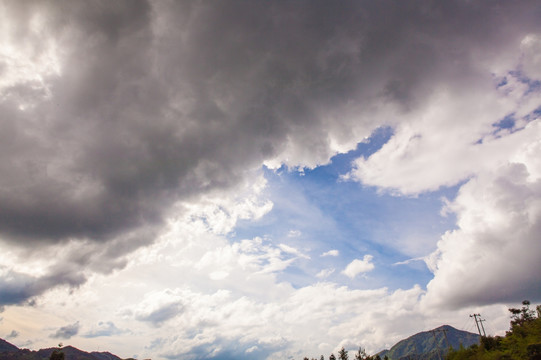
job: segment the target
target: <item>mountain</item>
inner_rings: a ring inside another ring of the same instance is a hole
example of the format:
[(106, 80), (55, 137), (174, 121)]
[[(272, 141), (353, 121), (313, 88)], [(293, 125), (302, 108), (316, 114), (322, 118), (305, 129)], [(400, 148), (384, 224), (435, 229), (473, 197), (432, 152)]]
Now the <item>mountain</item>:
[(2, 339), (0, 339), (0, 353), (1, 353), (20, 350), (16, 347), (16, 346)]
[[(4, 340), (0, 339), (0, 360), (44, 360), (48, 359), (54, 350), (60, 350), (57, 348), (53, 348), (41, 349), (37, 351), (33, 351), (26, 349), (20, 349)], [(122, 360), (121, 358), (108, 352), (92, 352), (90, 353), (83, 351), (71, 346), (67, 346), (60, 349), (65, 355), (65, 360)]]
[(478, 344), (480, 339), (479, 335), (477, 334), (459, 330), (447, 325), (444, 325), (435, 329), (418, 333), (406, 339), (402, 340), (393, 346), (388, 350), (384, 350), (378, 354), (382, 359), (386, 355), (392, 360), (410, 359), (415, 360), (438, 360), (444, 357), (450, 347), (458, 350), (462, 344), (463, 347), (468, 347), (474, 344)]

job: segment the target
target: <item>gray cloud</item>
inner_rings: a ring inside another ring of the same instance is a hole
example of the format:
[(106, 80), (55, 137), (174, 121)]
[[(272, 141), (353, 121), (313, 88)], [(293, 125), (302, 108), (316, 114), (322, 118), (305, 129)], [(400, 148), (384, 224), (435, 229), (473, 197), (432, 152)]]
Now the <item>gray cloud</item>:
[[(12, 64), (0, 59), (5, 80), (0, 85), (0, 225), (2, 240), (34, 249), (58, 243), (79, 242), (75, 258), (58, 267), (87, 269), (106, 273), (126, 265), (125, 255), (153, 240), (174, 201), (194, 199), (208, 190), (227, 188), (267, 161), (277, 158), (291, 165), (312, 166), (326, 161), (338, 150), (334, 144), (354, 145), (378, 126), (396, 123), (397, 119), (374, 116), (379, 107), (396, 106), (406, 112), (417, 106), (436, 84), (461, 88), (480, 78), (475, 57), (477, 53), (489, 57), (511, 41), (540, 30), (538, 6), (535, 1), (499, 2), (426, 1), (328, 2), (267, 3), (238, 1), (215, 3), (173, 3), (129, 1), (111, 3), (61, 2), (12, 2), (7, 4), (6, 36), (21, 52), (21, 59), (35, 58), (36, 77), (18, 74)], [(85, 278), (80, 269), (74, 279), (58, 275), (37, 279), (17, 274), (12, 281), (4, 277), (0, 303), (19, 304), (57, 284), (78, 284)], [(160, 313), (147, 320), (160, 323)], [(36, 24), (36, 14), (43, 15)]]
[(116, 327), (115, 323), (108, 321), (110, 322), (100, 322), (97, 328), (82, 335), (83, 337), (88, 338), (103, 337), (107, 337), (115, 335), (123, 334), (127, 332), (127, 330), (120, 329)]
[(13, 339), (19, 336), (19, 332), (15, 330), (12, 330), (10, 334), (6, 335), (5, 339)]
[(79, 322), (75, 322), (75, 323), (61, 327), (55, 333), (50, 335), (51, 338), (62, 339), (69, 339), (74, 336), (78, 334), (80, 327)]
[(40, 277), (35, 277), (9, 270), (0, 279), (0, 306), (19, 304), (33, 304), (32, 298), (40, 295), (48, 289), (61, 285), (66, 285), (71, 287), (75, 287), (86, 281), (85, 277), (80, 273), (73, 273), (71, 274), (63, 272), (55, 273)]
[(184, 306), (179, 302), (174, 302), (159, 306), (158, 308), (136, 314), (135, 318), (140, 321), (147, 322), (151, 323), (154, 326), (159, 326), (164, 322), (168, 320), (173, 318), (182, 313)]

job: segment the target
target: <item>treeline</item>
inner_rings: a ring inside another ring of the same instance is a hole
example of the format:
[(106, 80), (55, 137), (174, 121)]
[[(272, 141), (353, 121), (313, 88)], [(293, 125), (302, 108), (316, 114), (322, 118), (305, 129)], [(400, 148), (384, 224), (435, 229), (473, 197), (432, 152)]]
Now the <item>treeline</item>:
[(473, 345), (467, 349), (461, 348), (457, 350), (451, 350), (447, 356), (447, 360), (541, 360), (541, 305), (538, 305), (535, 310), (530, 309), (530, 302), (525, 300), (521, 309), (513, 308), (509, 309), (511, 315), (510, 330), (506, 332), (506, 336), (491, 336), (481, 337), (480, 345)]
[[(386, 354), (383, 359), (378, 355), (368, 355), (364, 349), (361, 346), (354, 355), (354, 360), (389, 360)], [(329, 360), (349, 360), (348, 350), (347, 352), (343, 346), (338, 353), (338, 359), (332, 352), (328, 359)], [(309, 359), (309, 358), (305, 356), (303, 360), (317, 360), (319, 359), (313, 358)], [(319, 360), (323, 360), (325, 360), (325, 356), (321, 355)]]

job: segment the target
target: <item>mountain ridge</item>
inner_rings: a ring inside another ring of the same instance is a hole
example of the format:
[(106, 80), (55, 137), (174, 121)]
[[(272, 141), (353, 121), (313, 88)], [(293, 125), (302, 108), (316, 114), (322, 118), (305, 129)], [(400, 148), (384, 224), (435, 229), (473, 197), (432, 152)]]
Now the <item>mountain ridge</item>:
[(71, 346), (66, 346), (62, 348), (49, 348), (41, 349), (36, 351), (27, 349), (21, 349), (14, 345), (0, 338), (0, 360), (38, 360), (49, 359), (53, 351), (59, 350), (65, 354), (65, 359), (68, 360), (124, 360), (123, 359), (109, 352), (87, 352)]
[(461, 346), (468, 347), (474, 344), (479, 344), (480, 335), (469, 332), (460, 330), (448, 325), (443, 325), (434, 329), (420, 332), (398, 342), (389, 349), (383, 350), (377, 354), (382, 358), (387, 355), (390, 360), (412, 359), (419, 360), (437, 360), (443, 357), (448, 351), (450, 347), (457, 350)]

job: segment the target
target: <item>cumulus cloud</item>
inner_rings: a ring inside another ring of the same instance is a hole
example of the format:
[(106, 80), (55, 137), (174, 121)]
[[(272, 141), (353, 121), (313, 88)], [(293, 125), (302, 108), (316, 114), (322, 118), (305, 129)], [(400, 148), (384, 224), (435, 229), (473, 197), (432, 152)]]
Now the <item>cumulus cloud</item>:
[(456, 214), (458, 229), (446, 233), (438, 244), (438, 250), (429, 258), (430, 266), (434, 272), (434, 278), (428, 285), (427, 301), (447, 306), (456, 307), (504, 302), (516, 302), (523, 298), (532, 299), (541, 299), (541, 292), (537, 275), (541, 270), (541, 255), (539, 251), (538, 235), (541, 228), (541, 165), (538, 154), (541, 150), (541, 127), (539, 123), (531, 124), (537, 134), (531, 142), (525, 141), (518, 152), (511, 156), (512, 161), (494, 171), (483, 173), (472, 179), (461, 188), (457, 197), (449, 206)]
[(79, 333), (80, 325), (78, 321), (75, 323), (61, 327), (53, 334), (50, 335), (51, 338), (61, 339), (65, 339), (66, 340), (71, 338)]
[[(230, 188), (249, 177), (264, 163), (271, 167), (312, 167), (328, 162), (332, 155), (352, 149), (378, 126), (388, 125), (397, 129), (391, 141), (369, 159), (359, 159), (349, 178), (405, 193), (416, 193), (455, 183), (472, 174), (470, 161), (485, 163), (487, 153), (507, 151), (498, 141), (484, 141), (493, 123), (514, 112), (521, 122), (533, 109), (535, 94), (521, 89), (529, 86), (511, 73), (521, 53), (523, 73), (535, 77), (539, 24), (528, 0), (504, 4), (449, 2), (421, 6), (414, 2), (342, 3), (338, 5), (318, 2), (290, 4), (240, 3), (191, 4), (162, 2), (154, 3), (123, 1), (111, 6), (93, 6), (84, 2), (60, 3), (10, 2), (2, 5), (0, 60), (3, 73), (0, 89), (0, 148), (4, 161), (0, 161), (0, 225), (2, 242), (30, 248), (75, 242), (109, 256), (102, 271), (109, 272), (125, 266), (124, 256), (154, 241), (177, 202), (194, 204), (206, 194)], [(422, 179), (412, 177), (428, 167), (434, 169)], [(498, 88), (496, 77), (506, 77), (508, 85)], [(92, 261), (82, 265), (98, 272), (99, 265)], [(443, 156), (437, 156), (430, 150), (441, 145)], [(521, 26), (499, 26), (508, 21), (518, 22)], [(231, 224), (221, 223), (217, 231), (226, 231)], [(433, 135), (436, 128), (445, 138)], [(456, 163), (452, 168), (441, 164)]]
[(375, 266), (372, 262), (373, 256), (371, 255), (365, 255), (362, 260), (360, 259), (355, 259), (341, 272), (352, 279), (356, 277), (359, 273), (365, 273), (373, 270)]
[[(76, 288), (121, 269), (153, 284), (150, 292), (131, 290), (144, 300), (136, 306), (112, 298), (129, 321), (157, 332), (155, 346), (165, 358), (186, 354), (196, 358), (214, 357), (287, 358), (291, 348), (307, 349), (319, 342), (321, 352), (331, 352), (347, 332), (348, 340), (374, 348), (428, 322), (418, 307), (422, 289), (358, 291), (327, 282), (302, 286), (281, 281), (280, 275), (304, 254), (294, 246), (275, 244), (263, 235), (233, 242), (229, 237), (239, 220), (260, 219), (272, 209), (272, 202), (265, 198), (261, 167), (300, 169), (327, 163), (335, 153), (349, 151), (376, 129), (386, 125), (394, 131), (389, 141), (366, 158), (358, 158), (344, 177), (395, 195), (415, 196), (447, 186), (462, 184), (457, 198), (449, 201), (448, 211), (457, 215), (457, 228), (441, 237), (436, 253), (425, 259), (435, 273), (425, 296), (425, 305), (457, 307), (513, 300), (512, 294), (539, 299), (539, 250), (535, 240), (539, 230), (539, 73), (540, 25), (537, 1), (411, 2), (385, 0), (376, 2), (212, 3), (118, 1), (99, 5), (83, 2), (5, 2), (0, 5), (0, 260), (0, 307), (33, 303), (34, 298), (53, 298), (48, 290), (62, 286)], [(352, 278), (374, 268), (371, 255), (352, 261), (342, 273)], [(127, 327), (115, 320), (85, 333), (94, 336)], [(79, 333), (79, 322), (59, 329), (53, 336), (66, 339)], [(146, 268), (165, 269), (173, 284)], [(185, 227), (180, 236), (167, 234), (168, 227)], [(130, 288), (132, 279), (119, 277), (118, 283)], [(469, 288), (457, 283), (460, 278), (476, 285)], [(338, 250), (329, 250), (320, 256), (339, 256)], [(322, 270), (317, 277), (330, 276), (330, 270)], [(494, 278), (505, 285), (495, 288)]]
[[(271, 302), (257, 300), (253, 298), (241, 297), (221, 291), (211, 294), (183, 290), (189, 310), (162, 326), (159, 344), (163, 357), (170, 358), (182, 356), (200, 359), (207, 358), (228, 358), (232, 353), (242, 359), (264, 358), (273, 359), (304, 356), (317, 356), (334, 352), (347, 332), (349, 341), (356, 349), (360, 344), (372, 353), (381, 349), (382, 343), (392, 344), (405, 329), (423, 328), (427, 322), (418, 305), (418, 299), (424, 292), (418, 287), (390, 292), (385, 289), (356, 290), (330, 283), (319, 283), (298, 289)], [(381, 328), (373, 325), (382, 324)]]

